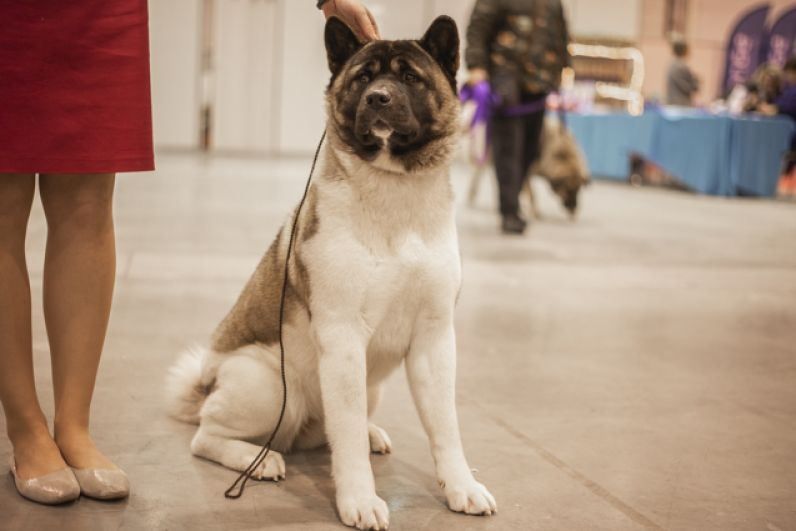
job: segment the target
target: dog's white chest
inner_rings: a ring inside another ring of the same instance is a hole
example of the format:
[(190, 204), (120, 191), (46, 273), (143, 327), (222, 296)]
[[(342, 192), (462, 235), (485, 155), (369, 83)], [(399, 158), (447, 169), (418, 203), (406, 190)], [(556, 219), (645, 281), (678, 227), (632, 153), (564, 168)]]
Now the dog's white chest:
[(363, 308), (363, 317), (373, 328), (373, 334), (368, 350), (368, 371), (370, 376), (379, 379), (387, 375), (403, 360), (409, 349), (418, 323), (431, 317), (430, 312), (452, 310), (460, 277), (460, 268), (454, 240), (452, 250), (449, 245), (428, 245), (417, 235), (408, 235), (396, 248), (394, 256), (375, 258)]
[(408, 352), (419, 322), (433, 312), (451, 315), (460, 281), (460, 261), (450, 186), (446, 170), (417, 176), (392, 174), (343, 156), (346, 167), (346, 179), (339, 181), (321, 181), (318, 188), (320, 228), (316, 237), (304, 246), (315, 274), (313, 302), (316, 312), (351, 313), (357, 327), (362, 327), (367, 337), (367, 361), (369, 378), (381, 379), (399, 364)]

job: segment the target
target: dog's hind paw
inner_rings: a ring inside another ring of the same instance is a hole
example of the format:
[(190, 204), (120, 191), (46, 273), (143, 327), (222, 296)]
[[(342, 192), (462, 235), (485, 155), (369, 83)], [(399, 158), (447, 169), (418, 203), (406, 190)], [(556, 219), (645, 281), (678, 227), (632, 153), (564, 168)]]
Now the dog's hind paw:
[(274, 451), (270, 451), (261, 464), (257, 466), (251, 475), (252, 478), (258, 480), (268, 480), (277, 481), (285, 479), (286, 476), (284, 459), (280, 453)]
[(389, 511), (385, 502), (375, 494), (364, 496), (338, 496), (337, 503), (340, 518), (343, 523), (348, 526), (363, 530), (383, 531), (388, 529), (389, 525)]
[(461, 512), (472, 515), (490, 515), (497, 512), (497, 506), (494, 498), (484, 485), (474, 480), (461, 485), (445, 484), (445, 492), (449, 508), (453, 511), (457, 512)]
[(385, 430), (373, 424), (369, 424), (368, 429), (371, 453), (384, 454), (391, 453), (392, 447), (391, 441)]

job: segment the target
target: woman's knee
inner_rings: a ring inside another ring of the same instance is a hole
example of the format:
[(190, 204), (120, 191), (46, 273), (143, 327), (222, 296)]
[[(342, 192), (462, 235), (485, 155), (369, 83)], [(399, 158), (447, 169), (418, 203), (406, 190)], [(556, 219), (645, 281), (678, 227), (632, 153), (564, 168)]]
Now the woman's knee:
[(112, 223), (112, 210), (113, 194), (115, 178), (113, 174), (95, 174), (91, 175), (42, 175), (40, 179), (40, 192), (43, 208), (50, 228), (62, 228), (67, 226), (81, 230), (103, 229)]

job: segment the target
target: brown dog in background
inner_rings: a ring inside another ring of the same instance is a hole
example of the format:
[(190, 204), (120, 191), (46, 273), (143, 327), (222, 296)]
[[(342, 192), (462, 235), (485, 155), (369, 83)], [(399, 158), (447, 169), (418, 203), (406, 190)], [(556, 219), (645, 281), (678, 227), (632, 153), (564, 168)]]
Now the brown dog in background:
[[(539, 160), (534, 164), (526, 177), (523, 188), (530, 201), (531, 213), (536, 220), (541, 218), (531, 184), (531, 177), (538, 176), (548, 181), (553, 192), (560, 198), (562, 205), (573, 219), (575, 217), (578, 206), (578, 198), (581, 187), (590, 183), (590, 174), (584, 154), (571, 132), (563, 126), (560, 121), (553, 119), (546, 119), (540, 141), (541, 145), (541, 154)], [(490, 164), (488, 159), (484, 164), (477, 165), (471, 177), (468, 198), (470, 206), (474, 205), (484, 170)]]

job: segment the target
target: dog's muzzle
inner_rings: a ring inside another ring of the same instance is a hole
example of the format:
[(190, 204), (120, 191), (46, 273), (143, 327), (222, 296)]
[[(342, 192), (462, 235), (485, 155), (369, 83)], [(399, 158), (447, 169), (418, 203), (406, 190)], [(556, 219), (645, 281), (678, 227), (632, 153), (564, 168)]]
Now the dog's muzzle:
[(420, 127), (412, 112), (405, 95), (395, 93), (382, 84), (369, 89), (363, 95), (358, 108), (355, 127), (355, 133), (359, 141), (366, 146), (381, 146), (385, 140), (389, 139), (391, 143), (409, 144), (418, 137)]

